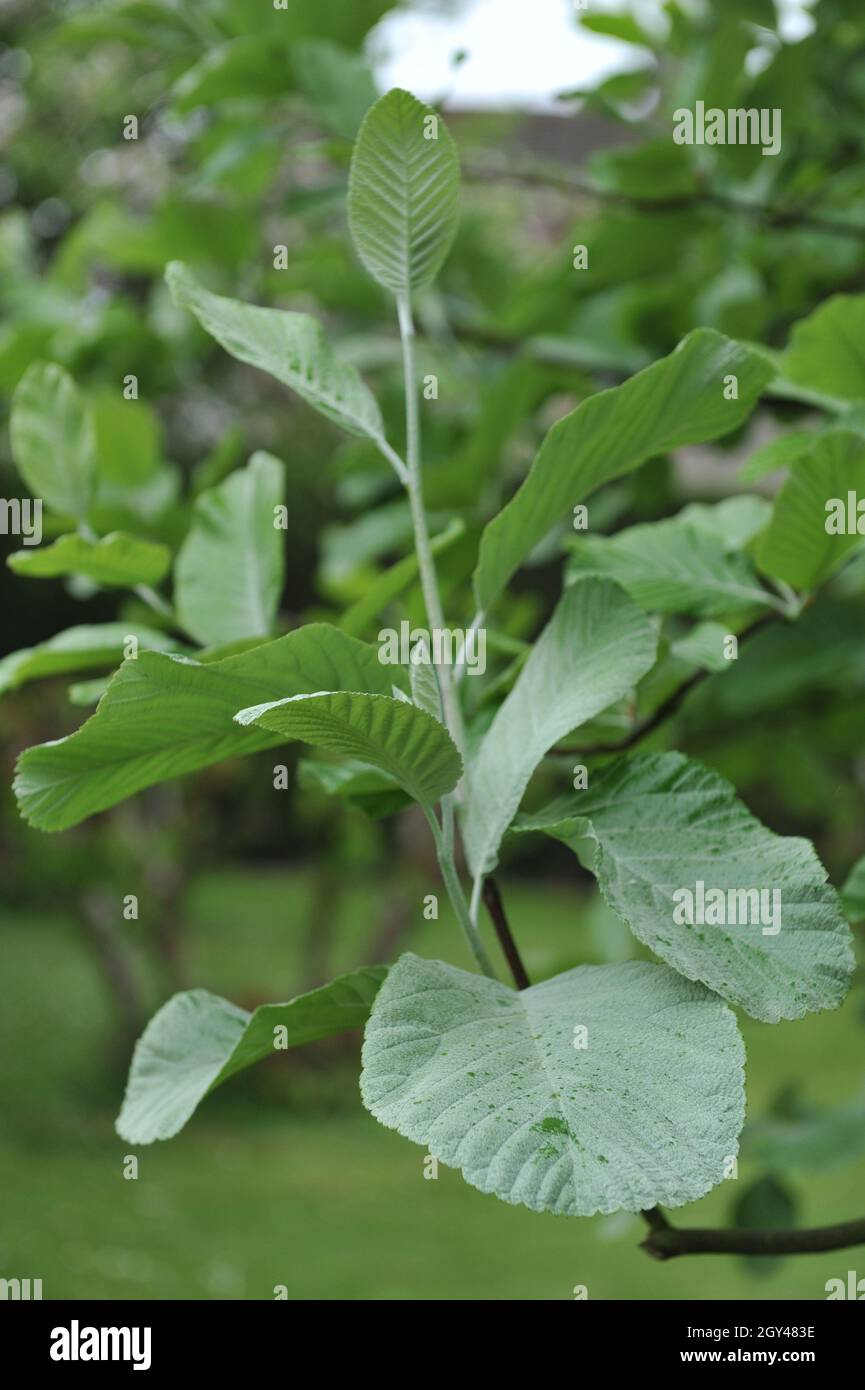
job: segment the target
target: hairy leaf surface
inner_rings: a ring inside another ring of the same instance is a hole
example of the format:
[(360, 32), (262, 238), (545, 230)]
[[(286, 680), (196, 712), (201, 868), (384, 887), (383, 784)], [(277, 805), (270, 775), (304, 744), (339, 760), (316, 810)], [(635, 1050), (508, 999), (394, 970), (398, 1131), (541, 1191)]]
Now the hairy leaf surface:
[(519, 992), (491, 979), (409, 954), (399, 959), (379, 992), (365, 1031), (361, 1088), (364, 1104), (380, 1122), (427, 1148), (440, 1162), (460, 1168), (469, 1184), (512, 1203), (570, 1216), (680, 1204), (697, 1199), (722, 1179), (729, 1156), (735, 1154), (744, 1112), (743, 1047), (733, 1014), (715, 995), (663, 966), (635, 962), (580, 967)]
[(620, 588), (606, 579), (584, 578), (566, 591), (494, 719), (467, 774), (467, 801), (463, 827), (467, 856), (474, 875), (493, 868), (501, 840), (516, 811), (535, 768), (554, 742), (601, 712), (631, 690), (654, 662), (657, 644), (656, 628)]
[(152, 1018), (135, 1047), (123, 1105), (116, 1125), (119, 1135), (130, 1144), (144, 1144), (171, 1137), (183, 1128), (203, 1098), (230, 1077), (267, 1056), (275, 1055), (275, 1029), (285, 1029), (280, 1046), (295, 1047), (364, 1025), (373, 1001), (388, 968), (384, 966), (369, 966), (355, 971), (285, 1003), (260, 1006), (252, 1014), (200, 988), (173, 996)]
[[(736, 797), (733, 787), (714, 772), (674, 752), (619, 759), (595, 774), (588, 789), (563, 797), (537, 815), (518, 818), (514, 830), (540, 829), (569, 845), (597, 878), (604, 897), (639, 939), (688, 979), (699, 980), (758, 1019), (773, 1022), (840, 1005), (849, 988), (853, 963), (850, 932), (840, 909), (839, 900), (811, 844), (803, 839), (778, 836), (758, 822)], [(723, 922), (713, 923), (707, 906), (701, 914), (697, 907), (697, 886), (701, 881), (706, 904), (710, 889), (724, 892)], [(683, 920), (685, 899), (673, 896), (682, 889), (692, 893), (691, 924)], [(780, 894), (775, 914), (773, 892)], [(765, 908), (758, 891), (766, 890)]]

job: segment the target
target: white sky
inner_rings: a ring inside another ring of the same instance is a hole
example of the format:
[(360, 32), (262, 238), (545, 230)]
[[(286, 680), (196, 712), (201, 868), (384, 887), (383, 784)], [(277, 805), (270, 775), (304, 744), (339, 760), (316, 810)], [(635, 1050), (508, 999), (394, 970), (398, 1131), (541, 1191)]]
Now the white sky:
[[(464, 107), (515, 108), (541, 111), (562, 109), (552, 98), (557, 91), (595, 83), (612, 72), (641, 65), (641, 49), (581, 29), (574, 17), (580, 13), (574, 0), (464, 0), (460, 6), (430, 5), (428, 11), (408, 10), (389, 13), (375, 32), (373, 43), (377, 75), (382, 89), (401, 85), (427, 101), (445, 98)], [(785, 37), (796, 38), (808, 30), (807, 0), (778, 0), (787, 22)], [(627, 9), (628, 4), (590, 0), (591, 11)], [(634, 10), (650, 16), (658, 12), (654, 0), (636, 0)], [(453, 66), (453, 55), (463, 49), (469, 56), (458, 68)]]

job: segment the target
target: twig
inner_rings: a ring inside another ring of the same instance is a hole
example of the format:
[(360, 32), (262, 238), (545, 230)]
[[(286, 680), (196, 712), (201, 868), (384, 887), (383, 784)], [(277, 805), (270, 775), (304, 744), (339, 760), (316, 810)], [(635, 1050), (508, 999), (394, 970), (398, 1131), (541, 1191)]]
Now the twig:
[(497, 937), (510, 969), (517, 989), (521, 990), (529, 987), (530, 982), (508, 922), (496, 880), (488, 876), (484, 881), (482, 893), (484, 902), (495, 929)]
[(662, 1261), (684, 1255), (705, 1254), (772, 1255), (815, 1254), (865, 1244), (865, 1219), (854, 1220), (829, 1226), (798, 1229), (746, 1229), (678, 1228), (672, 1227), (657, 1209), (641, 1213), (652, 1229), (640, 1246), (647, 1254)]
[(682, 210), (701, 205), (719, 208), (732, 213), (758, 218), (775, 227), (801, 227), (865, 241), (865, 226), (844, 222), (795, 209), (783, 209), (706, 189), (692, 193), (657, 199), (642, 197), (614, 189), (602, 188), (564, 168), (552, 168), (548, 165), (493, 167), (483, 168), (469, 164), (464, 170), (466, 177), (479, 182), (501, 181), (531, 186), (544, 186), (582, 194), (602, 201), (626, 204), (638, 210), (662, 212)]

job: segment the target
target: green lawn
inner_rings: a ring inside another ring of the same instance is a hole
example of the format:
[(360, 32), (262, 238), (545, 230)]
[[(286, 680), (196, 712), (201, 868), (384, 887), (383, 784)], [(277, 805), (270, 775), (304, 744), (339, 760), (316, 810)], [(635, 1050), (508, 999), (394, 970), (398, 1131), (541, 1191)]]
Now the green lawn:
[[(475, 1192), (453, 1171), (441, 1168), (436, 1182), (423, 1179), (423, 1151), (376, 1125), (359, 1106), (350, 1058), (337, 1063), (337, 1075), (293, 1068), (285, 1058), (237, 1078), (208, 1101), (176, 1140), (139, 1150), (139, 1179), (123, 1179), (124, 1145), (112, 1132), (122, 1082), (110, 1074), (110, 1012), (93, 966), (70, 924), (60, 919), (0, 919), (5, 967), (4, 1045), (0, 1062), (0, 1103), (6, 1118), (0, 1143), (0, 1275), (42, 1278), (46, 1298), (272, 1298), (274, 1285), (287, 1285), (289, 1298), (400, 1299), (571, 1299), (575, 1285), (587, 1285), (589, 1298), (823, 1298), (825, 1281), (858, 1266), (865, 1274), (865, 1250), (790, 1260), (756, 1279), (737, 1259), (700, 1257), (658, 1266), (635, 1248), (643, 1230), (638, 1218), (623, 1215), (586, 1221), (537, 1215)], [(211, 877), (190, 899), (189, 971), (195, 982), (240, 997), (284, 997), (296, 990), (298, 925), (307, 909), (307, 884), (301, 876), (234, 873)], [(862, 994), (840, 1011), (777, 1027), (747, 1024), (749, 1108), (757, 1114), (783, 1084), (801, 1076), (809, 1097), (826, 1102), (851, 1097), (862, 1085)], [(569, 893), (511, 886), (508, 897), (530, 968), (539, 973), (577, 958), (598, 959), (598, 922), (577, 921)], [(822, 1223), (860, 1214), (865, 1204), (865, 1164), (796, 1182), (803, 1223)], [(379, 907), (375, 882), (354, 888), (344, 903), (337, 955), (347, 964)], [(738, 1186), (730, 1181), (678, 1217), (685, 1224), (723, 1223)], [(420, 923), (412, 947), (461, 961), (449, 922)], [(739, 1183), (752, 1176), (742, 1164)]]

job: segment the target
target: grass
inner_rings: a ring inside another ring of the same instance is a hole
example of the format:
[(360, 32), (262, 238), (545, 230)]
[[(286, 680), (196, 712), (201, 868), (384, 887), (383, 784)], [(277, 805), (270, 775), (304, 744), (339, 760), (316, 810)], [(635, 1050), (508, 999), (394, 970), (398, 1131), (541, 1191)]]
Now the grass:
[[(270, 1299), (284, 1285), (290, 1299), (572, 1299), (575, 1285), (586, 1285), (590, 1299), (823, 1299), (825, 1280), (865, 1266), (865, 1250), (791, 1259), (758, 1276), (737, 1259), (704, 1257), (657, 1265), (636, 1249), (643, 1223), (630, 1215), (580, 1220), (533, 1214), (476, 1192), (454, 1171), (440, 1167), (437, 1180), (424, 1180), (423, 1150), (380, 1128), (359, 1106), (353, 1057), (337, 1062), (336, 1073), (271, 1064), (237, 1078), (208, 1100), (176, 1140), (137, 1150), (138, 1178), (123, 1178), (125, 1147), (112, 1130), (123, 1082), (111, 1073), (112, 1014), (93, 964), (70, 923), (61, 917), (1, 919), (6, 982), (0, 1099), (7, 1120), (0, 1143), (0, 1184), (7, 1199), (0, 1229), (0, 1276), (42, 1278), (45, 1298)], [(309, 898), (305, 877), (231, 871), (204, 880), (189, 899), (189, 973), (194, 982), (236, 997), (284, 998), (297, 991), (298, 945)], [(745, 1022), (749, 1061), (749, 1113), (759, 1113), (783, 1087), (798, 1078), (807, 1097), (824, 1103), (848, 1098), (862, 1087), (862, 996), (840, 1011), (774, 1027)], [(578, 918), (571, 893), (511, 885), (508, 894), (516, 934), (533, 945), (526, 953), (534, 974), (622, 950), (620, 940), (603, 936), (603, 917)], [(794, 1182), (802, 1224), (830, 1222), (862, 1213), (864, 1164)], [(335, 964), (350, 964), (380, 905), (375, 884), (358, 882), (343, 900)], [(683, 1224), (723, 1224), (738, 1190), (760, 1174), (741, 1164), (739, 1181), (726, 1183), (676, 1218)], [(421, 920), (421, 890), (411, 948), (466, 964), (449, 923)]]

